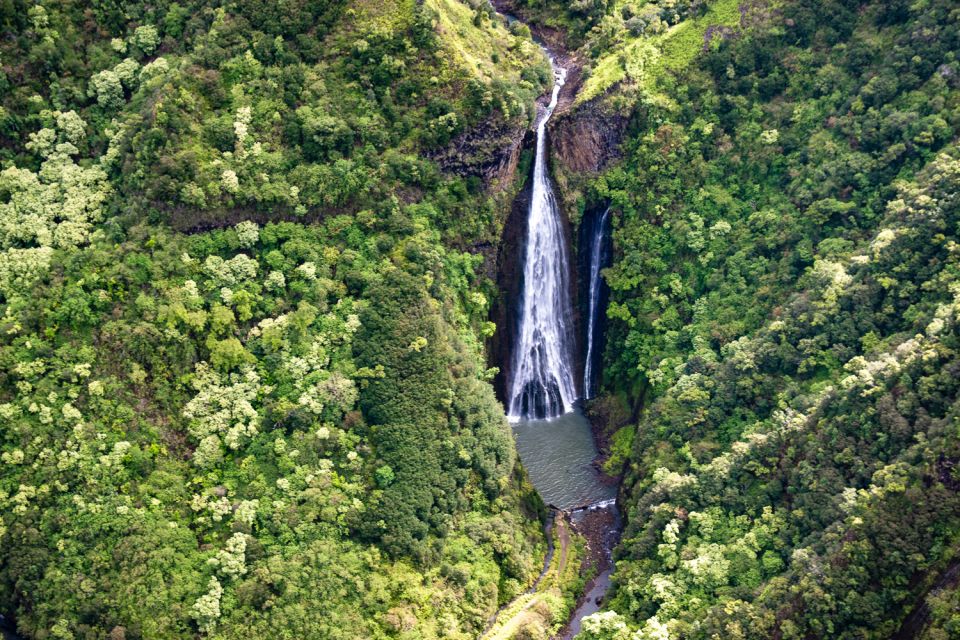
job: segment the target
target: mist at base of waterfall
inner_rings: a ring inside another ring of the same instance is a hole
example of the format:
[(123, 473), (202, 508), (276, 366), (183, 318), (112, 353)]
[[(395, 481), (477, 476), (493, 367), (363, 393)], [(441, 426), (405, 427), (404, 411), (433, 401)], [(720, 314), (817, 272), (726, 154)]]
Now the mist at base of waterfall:
[(518, 420), (512, 424), (518, 452), (522, 462), (533, 484), (545, 502), (561, 509), (567, 509), (614, 498), (616, 494), (616, 487), (602, 482), (600, 474), (592, 465), (597, 453), (589, 422), (579, 409), (575, 410), (555, 418), (534, 420)]

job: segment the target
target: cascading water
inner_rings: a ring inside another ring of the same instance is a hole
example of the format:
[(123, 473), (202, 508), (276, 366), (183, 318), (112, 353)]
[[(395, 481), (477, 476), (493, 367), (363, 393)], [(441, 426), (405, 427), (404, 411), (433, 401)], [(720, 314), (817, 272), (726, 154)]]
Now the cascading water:
[(559, 211), (546, 165), (546, 126), (557, 104), (560, 91), (566, 79), (566, 70), (551, 57), (555, 81), (550, 101), (540, 119), (536, 130), (536, 150), (531, 201), (528, 216), (528, 235), (524, 258), (522, 302), (518, 338), (514, 348), (512, 380), (509, 386), (508, 416), (511, 420), (553, 418), (573, 410), (578, 395), (573, 369), (573, 318), (570, 293), (568, 253)]
[(585, 360), (583, 385), (584, 397), (588, 399), (593, 397), (596, 383), (594, 377), (595, 344), (598, 340), (598, 333), (602, 280), (600, 274), (604, 260), (604, 246), (607, 230), (607, 223), (610, 211), (609, 206), (601, 216), (592, 233), (589, 260), (589, 284), (587, 330), (586, 338), (587, 346)]
[[(591, 582), (560, 637), (567, 639), (579, 632), (581, 619), (596, 610), (610, 583), (613, 547), (620, 531), (615, 485), (604, 481), (595, 466), (597, 451), (590, 423), (577, 406), (579, 380), (574, 372), (577, 362), (567, 240), (546, 164), (546, 126), (557, 105), (567, 72), (550, 56), (555, 78), (552, 96), (537, 125), (535, 162), (530, 206), (527, 215), (527, 237), (522, 257), (523, 279), (520, 296), (517, 333), (513, 345), (512, 369), (506, 386), (507, 408), (518, 452), (534, 486), (547, 504), (565, 514), (574, 529), (585, 533), (605, 554), (596, 565), (599, 575)], [(598, 325), (596, 317), (605, 295), (599, 279), (600, 264), (607, 259), (604, 228), (606, 213), (595, 234), (598, 245), (591, 265), (589, 360), (595, 358), (593, 348)]]

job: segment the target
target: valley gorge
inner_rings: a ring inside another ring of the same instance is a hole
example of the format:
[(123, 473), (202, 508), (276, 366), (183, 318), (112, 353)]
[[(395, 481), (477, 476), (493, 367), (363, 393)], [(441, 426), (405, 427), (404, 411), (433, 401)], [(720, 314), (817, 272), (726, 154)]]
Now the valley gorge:
[(944, 640), (960, 636), (960, 198), (960, 12), (953, 1), (805, 0), (367, 0), (86, 2), (7, 0), (0, 9), (0, 636), (17, 640), (312, 638), (325, 640)]
[[(576, 85), (564, 94), (570, 64), (575, 82), (579, 81), (579, 66), (567, 53), (558, 55), (542, 45), (553, 69), (554, 83), (550, 98), (535, 121), (534, 157), (529, 187), (516, 200), (513, 209), (515, 214), (527, 208), (520, 232), (507, 228), (499, 255), (519, 256), (519, 261), (500, 266), (501, 282), (518, 283), (500, 293), (510, 297), (502, 306), (509, 311), (500, 316), (500, 326), (517, 327), (505, 334), (513, 338), (505, 350), (508, 365), (501, 369), (504, 405), (511, 421), (519, 455), (534, 485), (552, 512), (549, 520), (565, 522), (594, 549), (584, 560), (579, 572), (592, 576), (559, 637), (570, 638), (579, 633), (582, 618), (598, 610), (609, 584), (614, 544), (619, 536), (620, 519), (613, 486), (595, 466), (598, 457), (591, 427), (581, 412), (582, 401), (590, 398), (595, 381), (594, 367), (601, 361), (595, 347), (602, 343), (601, 305), (607, 299), (599, 271), (609, 260), (608, 208), (592, 220), (581, 220), (579, 249), (574, 252), (569, 222), (554, 193), (547, 150), (580, 148), (579, 143), (556, 143), (557, 129), (549, 130), (551, 117), (562, 99), (567, 110), (576, 98)], [(526, 615), (524, 606), (509, 620), (496, 619), (497, 626), (483, 637), (498, 638)], [(600, 161), (596, 138), (587, 136), (585, 152), (598, 170)], [(576, 171), (588, 171), (581, 159), (572, 168)], [(560, 135), (570, 135), (568, 126)], [(613, 143), (608, 153), (617, 153)]]

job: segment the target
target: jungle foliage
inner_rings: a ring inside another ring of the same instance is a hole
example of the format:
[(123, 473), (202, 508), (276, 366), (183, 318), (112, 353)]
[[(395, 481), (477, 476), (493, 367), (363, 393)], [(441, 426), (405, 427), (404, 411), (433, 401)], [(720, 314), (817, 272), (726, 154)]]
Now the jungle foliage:
[(543, 559), (542, 506), (517, 464), (510, 432), (481, 357), (491, 284), (478, 274), (484, 257), (467, 249), (498, 234), (495, 202), (476, 177), (444, 173), (429, 157), (471, 127), (526, 126), (548, 78), (537, 47), (483, 7), (442, 0), (382, 2), (31, 2), (0, 2), (0, 586), (0, 610), (29, 638), (437, 638), (474, 638), (497, 607), (531, 584)]
[[(611, 289), (605, 385), (643, 405), (626, 462), (623, 494), (628, 521), (618, 558), (612, 607), (585, 625), (589, 638), (891, 638), (914, 608), (927, 605), (933, 619), (917, 632), (928, 638), (950, 638), (957, 630), (956, 583), (939, 579), (955, 564), (960, 524), (958, 341), (957, 258), (960, 102), (960, 15), (953, 2), (744, 2), (734, 24), (706, 26), (692, 54), (653, 68), (657, 77), (625, 76), (604, 99), (634, 111), (623, 162), (592, 181), (586, 194), (615, 208), (614, 265), (604, 272)], [(631, 23), (635, 16), (662, 12), (661, 2), (642, 7), (619, 3), (610, 28), (596, 27), (584, 37), (600, 59), (644, 38), (670, 55), (669, 33), (682, 33), (682, 25), (648, 33)]]

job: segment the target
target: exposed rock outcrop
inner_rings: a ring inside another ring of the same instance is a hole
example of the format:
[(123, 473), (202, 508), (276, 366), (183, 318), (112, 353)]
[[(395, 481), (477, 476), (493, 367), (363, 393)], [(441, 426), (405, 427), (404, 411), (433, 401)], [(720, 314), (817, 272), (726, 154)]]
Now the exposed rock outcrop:
[(513, 183), (523, 145), (524, 135), (528, 127), (491, 118), (486, 122), (468, 129), (455, 138), (447, 147), (431, 155), (444, 172), (465, 176), (478, 176), (482, 178), (486, 187), (492, 192), (498, 192), (510, 187)]
[(551, 123), (550, 134), (553, 145), (553, 158), (560, 163), (563, 170), (570, 174), (595, 174), (604, 169), (610, 162), (622, 157), (619, 148), (626, 132), (629, 119), (628, 115), (615, 112), (601, 98), (567, 109)]

